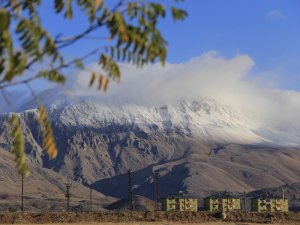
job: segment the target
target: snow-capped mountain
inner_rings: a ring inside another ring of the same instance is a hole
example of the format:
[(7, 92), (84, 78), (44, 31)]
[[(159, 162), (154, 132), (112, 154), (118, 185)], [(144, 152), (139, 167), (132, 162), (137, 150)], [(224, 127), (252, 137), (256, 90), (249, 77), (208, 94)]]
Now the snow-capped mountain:
[[(294, 146), (298, 147), (300, 144), (300, 128), (292, 124), (276, 125), (271, 123), (267, 123), (251, 115), (251, 111), (247, 115), (237, 108), (223, 102), (208, 98), (204, 98), (189, 100), (181, 100), (172, 104), (159, 105), (153, 106), (121, 102), (117, 104), (104, 97), (86, 96), (77, 96), (58, 89), (50, 89), (39, 95), (42, 101), (48, 108), (53, 121), (58, 121), (68, 126), (79, 126), (98, 127), (107, 124), (114, 124), (136, 126), (146, 131), (150, 129), (154, 126), (167, 133), (173, 130), (179, 131), (183, 134), (201, 138), (211, 142), (249, 144), (260, 144), (290, 146)], [(20, 106), (19, 111), (38, 108), (35, 100), (31, 100)]]
[[(254, 116), (251, 112), (246, 113), (228, 104), (214, 99), (204, 98), (189, 100), (181, 100), (171, 104), (155, 105), (126, 103), (122, 102), (116, 103), (101, 97), (77, 96), (53, 89), (39, 95), (48, 109), (52, 124), (59, 152), (57, 160), (50, 160), (42, 149), (42, 139), (37, 120), (36, 101), (29, 101), (23, 104), (19, 111), (26, 140), (26, 150), (32, 163), (70, 177), (83, 184), (91, 186), (107, 195), (121, 197), (126, 194), (126, 176), (122, 176), (130, 168), (134, 169), (137, 186), (136, 191), (141, 194), (150, 197), (154, 194), (149, 188), (153, 183), (151, 178), (153, 171), (159, 171), (162, 181), (167, 188), (162, 189), (162, 193), (166, 194), (182, 190), (192, 193), (216, 190), (249, 191), (258, 188), (271, 187), (298, 181), (300, 169), (298, 161), (300, 153), (297, 149), (300, 138), (297, 126), (288, 124), (284, 127), (267, 123)], [(11, 142), (9, 135), (8, 116), (5, 114), (0, 117), (0, 147), (9, 151)], [(266, 158), (270, 163), (265, 164)]]

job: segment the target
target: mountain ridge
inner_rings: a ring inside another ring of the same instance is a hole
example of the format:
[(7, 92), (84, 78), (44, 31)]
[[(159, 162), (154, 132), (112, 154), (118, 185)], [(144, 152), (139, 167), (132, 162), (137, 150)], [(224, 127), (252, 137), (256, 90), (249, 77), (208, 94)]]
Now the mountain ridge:
[[(206, 98), (187, 100), (182, 100), (169, 104), (160, 105), (156, 106), (144, 104), (145, 105), (122, 102), (118, 104), (112, 103), (103, 97), (91, 96), (78, 96), (67, 93), (59, 89), (53, 89), (45, 91), (41, 94), (41, 98), (48, 109), (53, 120), (60, 120), (68, 125), (93, 126), (102, 126), (98, 123), (108, 123), (126, 125), (134, 125), (145, 129), (152, 125), (157, 126), (166, 132), (173, 127), (189, 134), (193, 128), (193, 135), (206, 136), (205, 139), (210, 139), (214, 136), (224, 141), (222, 135), (227, 135), (230, 140), (247, 144), (257, 143), (265, 143), (269, 145), (299, 146), (300, 140), (300, 136), (295, 134), (300, 128), (296, 128), (291, 125), (284, 127), (263, 124), (263, 122), (254, 116), (245, 115), (238, 109), (214, 99)], [(19, 112), (37, 107), (37, 103), (32, 99), (19, 108)], [(208, 134), (212, 131), (212, 135)]]
[[(78, 99), (74, 101), (66, 101), (59, 99), (57, 104), (52, 105), (50, 100), (47, 106), (59, 152), (56, 160), (50, 160), (43, 150), (41, 132), (38, 128), (37, 115), (36, 109), (30, 109), (19, 113), (25, 137), (25, 148), (30, 162), (36, 166), (51, 170), (84, 185), (89, 186), (108, 196), (123, 199), (127, 192), (126, 175), (128, 169), (132, 168), (135, 176), (135, 190), (137, 194), (154, 199), (153, 172), (158, 171), (161, 177), (162, 185), (161, 191), (164, 195), (181, 190), (193, 194), (207, 194), (211, 192), (228, 190), (236, 192), (251, 191), (262, 188), (268, 188), (296, 182), (300, 179), (300, 166), (298, 162), (300, 156), (297, 133), (292, 129), (280, 130), (273, 127), (265, 127), (244, 115), (230, 106), (213, 99), (188, 100), (156, 107), (131, 105), (111, 106), (96, 102), (93, 98)], [(11, 143), (9, 136), (8, 114), (2, 114), (0, 118), (0, 147), (9, 152)], [(284, 134), (278, 143), (273, 133)], [(294, 143), (289, 146), (284, 143)], [(56, 99), (54, 94), (51, 98)]]

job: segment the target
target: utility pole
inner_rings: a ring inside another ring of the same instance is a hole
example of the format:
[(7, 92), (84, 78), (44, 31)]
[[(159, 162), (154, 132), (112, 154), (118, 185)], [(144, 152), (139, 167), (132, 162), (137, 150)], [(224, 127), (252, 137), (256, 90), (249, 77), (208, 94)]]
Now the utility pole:
[(244, 210), (245, 214), (244, 218), (244, 222), (247, 223), (248, 219), (247, 206), (247, 194), (248, 193), (244, 192)]
[(69, 179), (67, 179), (66, 187), (66, 191), (65, 196), (67, 201), (66, 204), (66, 211), (69, 211), (70, 209), (70, 199), (71, 195), (70, 191), (71, 187), (71, 182), (70, 184)]
[(154, 176), (155, 184), (155, 189), (156, 201), (156, 205), (155, 210), (158, 211), (159, 211), (159, 173), (157, 172), (156, 171)]
[(92, 193), (92, 189), (90, 186), (90, 211), (93, 211), (93, 204)]
[(155, 208), (157, 220), (159, 220), (159, 215), (160, 217), (159, 213), (160, 209), (159, 204), (159, 192), (160, 194), (159, 189), (159, 173), (157, 172), (156, 171), (154, 175), (155, 187), (155, 191), (156, 199)]
[(129, 169), (128, 172), (128, 197), (130, 206), (132, 211), (134, 211), (133, 195), (132, 192), (132, 169)]
[[(285, 190), (286, 189), (282, 188), (282, 197), (283, 201), (281, 206), (281, 210), (284, 210), (285, 204)], [(283, 225), (284, 222), (284, 218), (282, 213), (281, 215), (281, 222)]]
[(24, 175), (22, 172), (21, 179), (21, 194), (22, 192), (21, 196), (22, 194), (21, 199), (22, 197), (21, 204), (21, 209), (23, 214), (24, 212)]
[(246, 204), (247, 199), (246, 192), (244, 194), (244, 210), (246, 213), (247, 209), (247, 202)]

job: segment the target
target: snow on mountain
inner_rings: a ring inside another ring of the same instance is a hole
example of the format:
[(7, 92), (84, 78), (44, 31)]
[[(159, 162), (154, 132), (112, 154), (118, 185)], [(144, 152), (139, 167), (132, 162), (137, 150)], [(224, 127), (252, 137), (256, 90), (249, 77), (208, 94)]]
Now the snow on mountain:
[[(141, 195), (153, 197), (149, 181), (155, 171), (159, 171), (163, 183), (162, 194), (183, 190), (189, 193), (207, 193), (212, 190), (249, 191), (258, 188), (272, 187), (298, 181), (300, 168), (298, 162), (300, 157), (299, 148), (290, 148), (291, 146), (299, 147), (299, 126), (287, 123), (281, 126), (264, 121), (251, 111), (246, 112), (223, 101), (211, 98), (199, 98), (191, 100), (180, 100), (174, 103), (158, 105), (128, 103), (111, 101), (111, 98), (67, 94), (63, 90), (52, 89), (38, 95), (48, 109), (52, 123), (58, 149), (58, 157), (54, 160), (50, 160), (43, 150), (41, 133), (38, 128), (36, 109), (37, 105), (35, 101), (28, 101), (19, 110), (25, 138), (28, 158), (34, 165), (53, 170), (78, 182), (92, 187), (106, 195), (122, 198), (126, 195), (123, 191), (127, 184), (126, 173), (130, 167), (135, 173), (135, 178), (138, 183), (138, 191)], [(1, 116), (0, 148), (10, 152), (9, 125), (7, 115)], [(270, 163), (265, 163), (266, 157)]]
[[(76, 96), (57, 89), (52, 89), (44, 92), (40, 95), (42, 100), (49, 110), (51, 117), (53, 121), (59, 121), (63, 124), (70, 126), (102, 127), (106, 124), (118, 124), (123, 125), (138, 126), (146, 131), (155, 126), (167, 133), (173, 130), (179, 130), (181, 134), (188, 135), (198, 138), (200, 137), (212, 142), (250, 144), (280, 145), (289, 146), (299, 146), (300, 141), (299, 128), (287, 124), (285, 128), (267, 124), (253, 116), (245, 115), (239, 110), (225, 103), (213, 99), (203, 98), (192, 100), (181, 100), (176, 103), (159, 106), (152, 106), (122, 103), (118, 104), (109, 102), (105, 97)], [(36, 101), (29, 101), (20, 108), (20, 110), (28, 109), (36, 107)]]

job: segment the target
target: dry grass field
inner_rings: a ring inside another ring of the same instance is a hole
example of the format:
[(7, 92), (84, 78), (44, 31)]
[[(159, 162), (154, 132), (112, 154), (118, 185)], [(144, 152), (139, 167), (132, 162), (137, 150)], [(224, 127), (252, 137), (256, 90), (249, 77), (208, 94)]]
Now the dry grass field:
[[(222, 222), (218, 222), (198, 223), (192, 223), (174, 222), (170, 222), (164, 221), (166, 222), (134, 222), (114, 223), (56, 223), (42, 224), (45, 225), (83, 225), (81, 224), (88, 225), (180, 225), (184, 224), (199, 225), (261, 225), (261, 223), (242, 223)], [(293, 225), (300, 224), (300, 223), (277, 223), (275, 224), (288, 225)], [(21, 224), (24, 225), (33, 225), (31, 224)], [(5, 224), (3, 225), (7, 225), (9, 224)]]
[(256, 213), (232, 212), (227, 214), (226, 222), (222, 221), (220, 215), (204, 212), (160, 212), (158, 215), (157, 212), (110, 212), (71, 212), (25, 213), (0, 213), (0, 224), (48, 224), (54, 225), (59, 224), (68, 225), (77, 225), (81, 224), (94, 225), (172, 225), (189, 224), (198, 225), (247, 225), (270, 224), (280, 224), (293, 225), (300, 224), (300, 213), (295, 213), (291, 212), (287, 213), (271, 213), (267, 214), (263, 213)]

